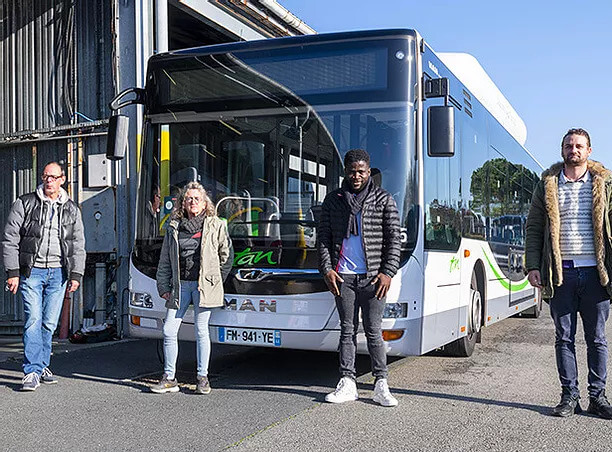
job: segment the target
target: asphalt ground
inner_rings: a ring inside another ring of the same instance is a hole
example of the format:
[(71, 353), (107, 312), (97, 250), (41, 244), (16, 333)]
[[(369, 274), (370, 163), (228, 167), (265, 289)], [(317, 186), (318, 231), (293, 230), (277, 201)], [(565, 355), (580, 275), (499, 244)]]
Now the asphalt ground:
[[(550, 407), (558, 402), (559, 390), (554, 357), (552, 323), (546, 309), (540, 319), (513, 318), (484, 329), (482, 341), (471, 358), (449, 358), (438, 354), (392, 361), (389, 382), (400, 403), (397, 408), (383, 408), (371, 402), (373, 386), (367, 356), (358, 359), (360, 400), (341, 405), (325, 404), (323, 398), (337, 383), (337, 356), (333, 353), (213, 346), (210, 377), (213, 390), (209, 396), (195, 395), (195, 344), (181, 343), (178, 378), (183, 382), (180, 394), (151, 394), (147, 388), (162, 372), (157, 355), (158, 341), (122, 341), (92, 348), (75, 348), (68, 352), (56, 351), (52, 360), (52, 371), (61, 378), (59, 384), (43, 386), (33, 393), (19, 393), (21, 374), (20, 358), (15, 355), (0, 364), (0, 406), (3, 417), (0, 429), (0, 450), (105, 450), (262, 451), (427, 450), (436, 451), (485, 450), (489, 451), (580, 450), (606, 451), (612, 449), (612, 422), (584, 414), (562, 419), (550, 416)], [(584, 343), (580, 338), (577, 345), (583, 395), (582, 406), (586, 409), (586, 356)]]

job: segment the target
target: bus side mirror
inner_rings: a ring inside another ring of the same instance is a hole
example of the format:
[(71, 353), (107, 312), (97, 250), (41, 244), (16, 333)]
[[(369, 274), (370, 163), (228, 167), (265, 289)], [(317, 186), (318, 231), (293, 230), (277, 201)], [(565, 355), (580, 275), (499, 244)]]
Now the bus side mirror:
[(106, 156), (110, 160), (120, 160), (124, 158), (128, 143), (129, 119), (126, 115), (112, 115), (109, 119)]
[(434, 157), (452, 157), (455, 153), (454, 149), (455, 135), (454, 115), (455, 109), (453, 106), (432, 106), (428, 108), (427, 131), (427, 151), (429, 156)]

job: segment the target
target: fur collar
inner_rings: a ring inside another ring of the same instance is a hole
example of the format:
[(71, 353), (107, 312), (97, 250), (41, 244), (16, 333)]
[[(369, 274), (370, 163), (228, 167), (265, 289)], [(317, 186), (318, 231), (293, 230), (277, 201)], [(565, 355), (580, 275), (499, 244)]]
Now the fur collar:
[[(607, 178), (612, 177), (612, 172), (604, 167), (600, 162), (592, 160), (587, 160), (587, 168), (593, 178), (598, 177)], [(564, 162), (557, 162), (549, 168), (542, 173), (542, 179), (545, 179), (549, 177), (554, 177), (558, 178), (564, 166)]]

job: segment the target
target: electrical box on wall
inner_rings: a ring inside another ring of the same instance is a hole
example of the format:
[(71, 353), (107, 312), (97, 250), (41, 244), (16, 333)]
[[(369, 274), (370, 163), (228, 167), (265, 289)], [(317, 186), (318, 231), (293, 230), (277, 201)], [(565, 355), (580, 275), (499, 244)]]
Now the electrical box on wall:
[(107, 159), (106, 154), (92, 154), (88, 156), (88, 187), (111, 187), (111, 161)]
[(116, 252), (115, 221), (115, 192), (111, 187), (100, 190), (84, 189), (81, 207), (86, 243), (85, 247), (87, 253), (111, 253)]

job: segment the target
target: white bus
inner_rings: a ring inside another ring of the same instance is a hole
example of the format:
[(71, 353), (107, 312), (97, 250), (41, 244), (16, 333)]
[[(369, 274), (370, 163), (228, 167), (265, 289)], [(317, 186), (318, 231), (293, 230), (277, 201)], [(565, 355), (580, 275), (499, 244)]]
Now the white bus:
[[(195, 179), (204, 185), (216, 205), (218, 215), (226, 219), (235, 252), (232, 272), (225, 284), (225, 306), (212, 315), (210, 323), (213, 342), (315, 350), (337, 350), (340, 328), (334, 299), (317, 270), (316, 232), (319, 210), (326, 194), (339, 186), (343, 177), (343, 156), (351, 148), (364, 148), (371, 156), (372, 178), (394, 196), (401, 218), (401, 268), (392, 281), (384, 312), (383, 333), (389, 355), (419, 355), (444, 346), (453, 355), (470, 356), (482, 328), (523, 311), (538, 316), (541, 305), (539, 294), (529, 286), (523, 272), (525, 218), (541, 166), (513, 135), (517, 125), (497, 111), (495, 117), (482, 103), (489, 94), (470, 91), (414, 30), (384, 30), (291, 37), (196, 48), (156, 55), (150, 59), (145, 90), (134, 90), (145, 107), (137, 212), (137, 231), (130, 267), (129, 333), (132, 337), (161, 338), (165, 301), (157, 295), (155, 276), (166, 223), (179, 188)], [(193, 313), (190, 309), (179, 337), (193, 340)], [(367, 352), (363, 333), (358, 334), (358, 351)], [(153, 212), (155, 194), (161, 195), (160, 212)]]

